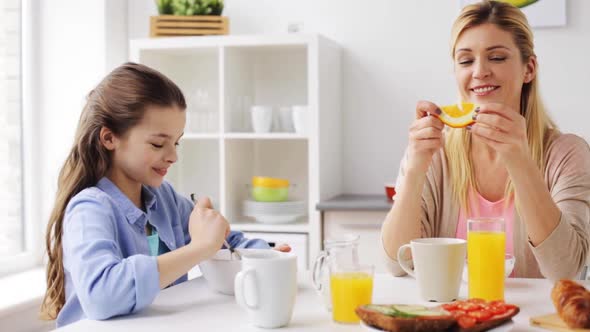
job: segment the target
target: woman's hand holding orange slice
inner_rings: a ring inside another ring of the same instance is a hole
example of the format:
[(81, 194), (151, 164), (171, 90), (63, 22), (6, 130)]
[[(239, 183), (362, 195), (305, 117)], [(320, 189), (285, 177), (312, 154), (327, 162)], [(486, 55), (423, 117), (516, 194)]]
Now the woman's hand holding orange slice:
[(436, 104), (426, 101), (418, 101), (416, 108), (416, 118), (410, 127), (409, 138), (407, 167), (407, 171), (414, 171), (421, 174), (426, 172), (430, 164), (433, 154), (442, 147), (443, 137), (442, 132), (444, 125), (441, 121), (438, 116), (441, 112)]
[(444, 125), (454, 128), (465, 128), (498, 152), (505, 160), (512, 159), (528, 154), (528, 148), (525, 119), (519, 114), (505, 105), (496, 103), (481, 104), (465, 103), (441, 106), (439, 107), (433, 103), (426, 101), (419, 101), (416, 107), (416, 120), (411, 124), (409, 136), (408, 169), (415, 169), (425, 173), (428, 168), (433, 155), (443, 144), (443, 132)]

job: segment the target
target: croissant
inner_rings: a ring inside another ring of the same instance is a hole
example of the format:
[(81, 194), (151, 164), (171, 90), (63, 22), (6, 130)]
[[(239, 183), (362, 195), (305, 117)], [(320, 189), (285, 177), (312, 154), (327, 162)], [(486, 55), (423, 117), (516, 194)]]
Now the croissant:
[(552, 290), (551, 297), (554, 305), (557, 310), (558, 314), (565, 323), (571, 328), (590, 328), (590, 292), (581, 285), (571, 280), (564, 279), (557, 282)]

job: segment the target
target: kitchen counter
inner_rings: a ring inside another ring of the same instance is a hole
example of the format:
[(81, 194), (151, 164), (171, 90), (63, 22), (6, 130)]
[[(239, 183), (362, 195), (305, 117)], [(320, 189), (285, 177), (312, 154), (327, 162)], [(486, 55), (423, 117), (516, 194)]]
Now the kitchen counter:
[(331, 238), (337, 238), (344, 235), (351, 234), (359, 236), (358, 249), (358, 254), (362, 262), (375, 266), (375, 271), (380, 272), (387, 272), (387, 267), (382, 256), (382, 250), (378, 244), (381, 243), (381, 231), (382, 224), (393, 203), (394, 202), (388, 200), (385, 194), (342, 194), (321, 202), (317, 204), (316, 209), (321, 213), (322, 243)]
[[(250, 325), (246, 312), (236, 304), (234, 297), (220, 294), (210, 290), (203, 278), (197, 278), (176, 286), (163, 290), (156, 298), (153, 304), (139, 314), (124, 316), (104, 321), (82, 320), (64, 327), (57, 331), (141, 331), (145, 332), (178, 331), (270, 331)], [(545, 331), (529, 326), (530, 317), (555, 312), (550, 296), (553, 283), (544, 279), (531, 279), (509, 278), (506, 282), (505, 298), (507, 302), (518, 305), (522, 310), (512, 321), (493, 331), (504, 331), (511, 327), (513, 331)], [(325, 309), (319, 296), (312, 287), (308, 273), (300, 273), (299, 286), (293, 314), (289, 325), (279, 330), (284, 332), (293, 331), (366, 331), (357, 324), (348, 325), (334, 323), (329, 312)], [(419, 297), (417, 281), (410, 277), (394, 277), (389, 274), (376, 273), (374, 281), (373, 303), (419, 304), (429, 306), (435, 304), (422, 301)], [(465, 299), (467, 295), (467, 283), (461, 283), (460, 298)]]
[(320, 201), (316, 206), (316, 209), (323, 212), (328, 211), (383, 211), (387, 212), (391, 209), (393, 202), (387, 199), (384, 194), (342, 194), (324, 201)]

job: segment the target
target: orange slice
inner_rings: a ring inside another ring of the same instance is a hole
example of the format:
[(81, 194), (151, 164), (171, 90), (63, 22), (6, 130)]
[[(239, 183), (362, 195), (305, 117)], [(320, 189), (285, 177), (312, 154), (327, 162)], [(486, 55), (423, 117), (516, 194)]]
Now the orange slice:
[(475, 122), (473, 119), (473, 115), (475, 114), (475, 110), (477, 105), (472, 103), (462, 103), (458, 104), (454, 104), (440, 107), (442, 112), (439, 116), (440, 120), (447, 125), (453, 128), (463, 128)]

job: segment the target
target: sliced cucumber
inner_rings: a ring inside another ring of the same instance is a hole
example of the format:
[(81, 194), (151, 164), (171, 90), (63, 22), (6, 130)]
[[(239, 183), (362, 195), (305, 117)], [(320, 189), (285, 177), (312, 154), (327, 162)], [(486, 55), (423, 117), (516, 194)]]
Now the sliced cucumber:
[(422, 311), (416, 311), (415, 314), (421, 316), (441, 316), (450, 315), (449, 313), (438, 310), (426, 310)]
[(412, 314), (417, 311), (423, 311), (428, 309), (424, 306), (416, 305), (393, 305), (393, 307), (397, 310), (401, 312), (408, 313)]
[(424, 306), (412, 305), (396, 305), (392, 307), (394, 307), (397, 311), (406, 315), (417, 316), (436, 316), (447, 315), (440, 310), (436, 309), (430, 309)]
[(416, 305), (368, 305), (367, 308), (381, 313), (390, 316), (394, 317), (407, 318), (411, 318), (429, 316), (437, 316), (450, 315), (450, 314), (441, 310), (437, 309), (430, 309), (424, 306)]
[(386, 315), (393, 316), (395, 316), (397, 312), (393, 307), (394, 306), (382, 305), (368, 305), (367, 307), (368, 309), (376, 311)]

